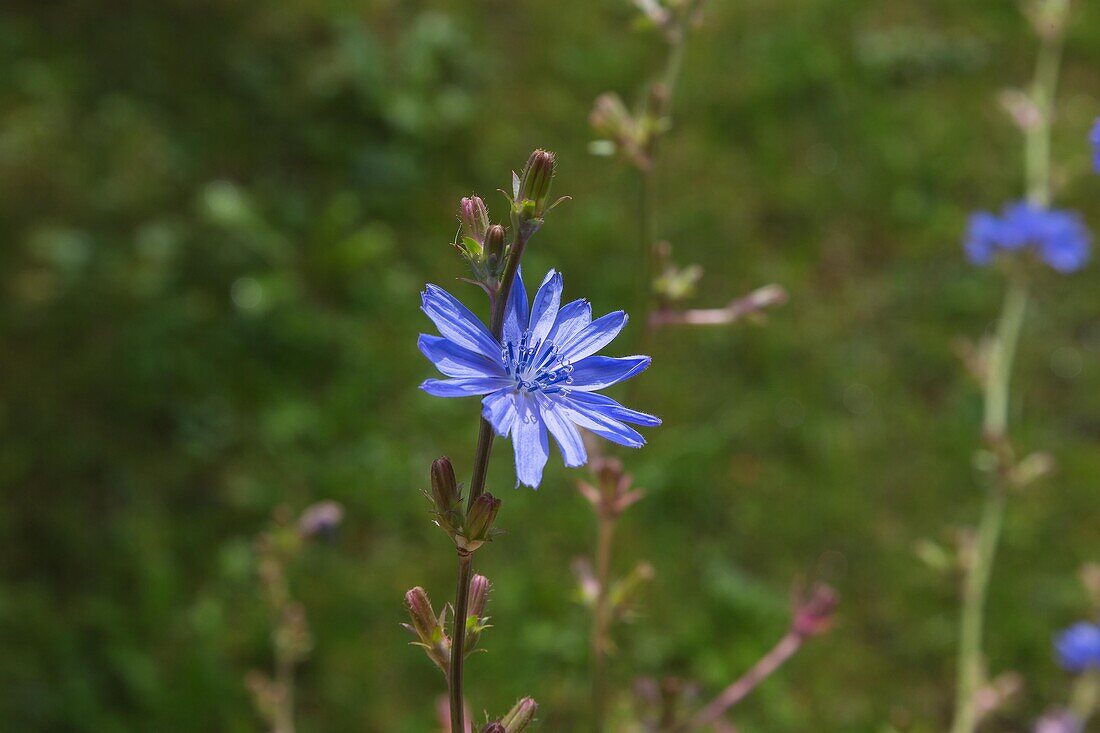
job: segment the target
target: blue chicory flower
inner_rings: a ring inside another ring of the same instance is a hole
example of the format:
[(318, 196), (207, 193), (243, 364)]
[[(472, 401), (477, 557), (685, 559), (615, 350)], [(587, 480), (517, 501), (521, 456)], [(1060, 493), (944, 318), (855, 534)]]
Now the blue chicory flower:
[(1059, 634), (1055, 640), (1055, 648), (1061, 665), (1067, 670), (1073, 672), (1082, 672), (1090, 669), (1095, 670), (1100, 670), (1100, 626), (1087, 622), (1081, 622), (1073, 625)]
[(1081, 269), (1089, 259), (1091, 236), (1079, 215), (1069, 211), (1045, 209), (1025, 201), (1007, 205), (1000, 216), (987, 212), (977, 212), (970, 217), (964, 248), (970, 261), (979, 265), (989, 264), (999, 252), (1009, 253), (1029, 249), (1040, 259), (1058, 272), (1069, 273)]
[(475, 315), (445, 290), (430, 284), (422, 294), (422, 307), (442, 336), (420, 335), (418, 348), (448, 379), (427, 379), (420, 388), (439, 397), (483, 396), (483, 414), (500, 436), (512, 436), (518, 482), (537, 489), (548, 455), (548, 430), (558, 444), (566, 466), (578, 467), (588, 459), (578, 426), (620, 445), (639, 448), (645, 441), (639, 433), (627, 425), (656, 426), (661, 422), (657, 417), (625, 407), (597, 391), (630, 378), (649, 367), (649, 356), (609, 357), (595, 354), (613, 340), (628, 321), (625, 312), (617, 311), (593, 320), (589, 303), (582, 299), (561, 306), (562, 276), (552, 269), (542, 282), (530, 307), (521, 276), (517, 275), (506, 308), (502, 339), (498, 341)]

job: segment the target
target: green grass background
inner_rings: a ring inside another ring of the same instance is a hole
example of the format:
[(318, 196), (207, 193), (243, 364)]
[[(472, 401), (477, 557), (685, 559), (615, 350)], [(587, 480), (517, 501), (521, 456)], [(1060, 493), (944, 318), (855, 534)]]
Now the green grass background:
[[(530, 247), (527, 271), (563, 270), (567, 297), (590, 297), (597, 312), (639, 307), (635, 177), (611, 161), (589, 156), (586, 116), (595, 95), (611, 89), (632, 97), (661, 62), (661, 45), (624, 0), (546, 2), (349, 0), (12, 0), (0, 12), (0, 718), (5, 729), (27, 731), (257, 731), (242, 679), (248, 669), (270, 665), (267, 616), (258, 599), (250, 541), (276, 505), (337, 498), (348, 511), (339, 545), (307, 551), (291, 579), (315, 629), (317, 650), (300, 671), (300, 731), (431, 731), (441, 679), (398, 627), (403, 590), (420, 583), (441, 603), (452, 591), (454, 566), (446, 538), (429, 526), (422, 494), (431, 458), (448, 453), (468, 475), (477, 416), (476, 402), (428, 398), (415, 387), (433, 371), (417, 352), (418, 292), (426, 280), (452, 286), (478, 305), (449, 246), (458, 196), (480, 191), (499, 218), (508, 174), (537, 145), (558, 151), (556, 192), (571, 194)], [(792, 299), (762, 326), (661, 333), (632, 402), (665, 418), (644, 450), (624, 456), (649, 496), (623, 518), (616, 567), (646, 558), (658, 573), (612, 667), (620, 690), (637, 674), (681, 674), (714, 691), (753, 662), (784, 631), (792, 577), (821, 571), (844, 595), (838, 623), (735, 712), (742, 731), (941, 731), (950, 712), (956, 608), (953, 583), (914, 558), (913, 544), (975, 521), (981, 496), (971, 467), (981, 401), (952, 352), (952, 339), (983, 334), (999, 309), (999, 279), (964, 263), (959, 240), (969, 210), (994, 207), (1022, 192), (1021, 140), (996, 103), (1000, 90), (1029, 80), (1036, 42), (1012, 1), (712, 0), (687, 52), (672, 131), (660, 153), (658, 226), (682, 260), (707, 268), (695, 305), (713, 305), (769, 281), (784, 284)], [(1074, 576), (1079, 563), (1097, 559), (1097, 475), (1100, 470), (1100, 269), (1040, 279), (1026, 325), (1011, 415), (1022, 447), (1051, 449), (1062, 466), (1055, 477), (1013, 499), (990, 594), (988, 635), (993, 670), (1019, 669), (1027, 688), (989, 727), (1014, 732), (1067, 690), (1050, 654), (1051, 633), (1090, 611)], [(578, 730), (586, 699), (585, 614), (575, 600), (568, 563), (592, 545), (593, 519), (555, 455), (539, 492), (512, 489), (507, 444), (500, 444), (488, 487), (505, 500), (500, 523), (509, 533), (478, 556), (478, 567), (496, 582), (486, 654), (473, 658), (467, 675), (474, 710), (502, 711), (521, 693), (540, 699), (544, 731)], [(1100, 109), (1100, 6), (1077, 2), (1058, 100), (1054, 147), (1057, 200), (1100, 226), (1100, 178), (1089, 175), (1085, 132)]]

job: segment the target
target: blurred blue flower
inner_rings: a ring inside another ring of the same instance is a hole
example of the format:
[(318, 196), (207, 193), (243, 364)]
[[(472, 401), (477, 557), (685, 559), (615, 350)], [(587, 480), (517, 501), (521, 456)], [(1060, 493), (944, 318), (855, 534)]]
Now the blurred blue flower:
[(964, 247), (970, 261), (979, 265), (989, 264), (998, 253), (1030, 249), (1040, 259), (1060, 273), (1069, 273), (1080, 269), (1089, 259), (1091, 237), (1082, 219), (1074, 212), (1046, 209), (1024, 201), (1007, 205), (1000, 216), (987, 212), (977, 212), (970, 217)]
[(1073, 672), (1082, 672), (1088, 670), (1100, 670), (1100, 626), (1086, 622), (1080, 622), (1070, 627), (1057, 636), (1055, 640), (1055, 648), (1061, 665), (1067, 670)]
[(1100, 173), (1100, 118), (1098, 118), (1095, 123), (1089, 138), (1093, 148), (1093, 160), (1094, 168), (1097, 173)]
[(552, 269), (543, 281), (530, 308), (521, 276), (517, 276), (507, 304), (502, 341), (498, 341), (474, 314), (450, 294), (431, 284), (422, 294), (422, 307), (442, 336), (420, 335), (418, 348), (450, 380), (427, 379), (420, 387), (430, 394), (443, 397), (483, 396), (483, 414), (499, 435), (513, 438), (517, 482), (537, 489), (548, 455), (548, 430), (558, 444), (566, 466), (577, 467), (588, 459), (578, 426), (621, 445), (638, 448), (646, 442), (628, 423), (645, 426), (660, 425), (659, 418), (627, 408), (596, 391), (633, 377), (649, 366), (649, 356), (616, 358), (594, 355), (614, 339), (627, 322), (626, 313), (617, 311), (593, 320), (589, 303), (582, 299), (561, 306), (562, 276)]

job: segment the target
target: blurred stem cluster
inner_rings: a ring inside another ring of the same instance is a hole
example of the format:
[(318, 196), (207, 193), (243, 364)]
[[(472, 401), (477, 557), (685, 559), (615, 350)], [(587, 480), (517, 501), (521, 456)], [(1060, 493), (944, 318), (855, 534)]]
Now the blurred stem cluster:
[(671, 326), (725, 325), (762, 312), (766, 308), (784, 303), (787, 295), (779, 285), (768, 285), (744, 297), (735, 298), (723, 307), (706, 309), (684, 309), (682, 304), (692, 295), (704, 272), (699, 265), (678, 266), (672, 259), (672, 244), (660, 238), (658, 225), (657, 164), (659, 143), (672, 128), (671, 114), (675, 91), (681, 77), (690, 29), (701, 22), (704, 0), (634, 0), (648, 24), (657, 29), (665, 43), (666, 53), (662, 69), (646, 87), (638, 101), (629, 109), (618, 94), (610, 92), (598, 96), (589, 117), (592, 127), (603, 138), (592, 143), (591, 150), (598, 154), (614, 154), (636, 171), (638, 179), (637, 221), (643, 266), (640, 270), (640, 300), (643, 316), (643, 342), (648, 343), (655, 329)]
[[(966, 570), (963, 588), (958, 651), (955, 709), (951, 733), (973, 733), (980, 722), (979, 694), (987, 680), (983, 650), (986, 597), (1001, 533), (1008, 493), (1013, 486), (1017, 465), (1008, 432), (1008, 413), (1012, 370), (1028, 300), (1027, 274), (1018, 262), (1007, 270), (1006, 292), (996, 332), (988, 349), (983, 378), (983, 440), (992, 459), (989, 463), (992, 467), (974, 545), (964, 566)], [(1046, 207), (1050, 201), (1050, 153), (1051, 121), (1057, 84), (1068, 4), (1067, 0), (1049, 0), (1034, 7), (1033, 22), (1041, 42), (1029, 98), (1031, 108), (1024, 124), (1025, 166), (1028, 200), (1037, 206)]]
[(311, 653), (313, 642), (304, 606), (292, 597), (288, 575), (309, 540), (333, 541), (343, 515), (343, 506), (331, 501), (322, 501), (308, 507), (295, 522), (287, 506), (275, 508), (269, 528), (257, 536), (254, 543), (259, 578), (272, 623), (273, 672), (269, 674), (255, 669), (246, 676), (246, 683), (257, 711), (267, 724), (271, 733), (295, 733), (295, 670)]

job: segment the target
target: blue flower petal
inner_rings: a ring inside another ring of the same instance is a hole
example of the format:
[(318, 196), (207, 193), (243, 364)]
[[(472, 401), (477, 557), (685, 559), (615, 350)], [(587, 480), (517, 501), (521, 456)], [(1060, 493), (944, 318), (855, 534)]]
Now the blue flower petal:
[(422, 294), (422, 309), (436, 326), (441, 335), (462, 347), (480, 354), (490, 359), (499, 359), (500, 347), (486, 328), (474, 314), (453, 296), (437, 286), (429, 284)]
[(1062, 211), (1053, 211), (1048, 213), (1043, 223), (1038, 241), (1039, 253), (1041, 258), (1054, 269), (1063, 273), (1069, 273), (1081, 269), (1089, 259), (1091, 237), (1083, 221), (1078, 214)]
[(576, 391), (571, 393), (567, 399), (574, 404), (580, 404), (594, 411), (598, 411), (616, 420), (648, 427), (655, 427), (661, 425), (661, 419), (653, 415), (627, 408), (611, 398), (601, 394), (596, 393)]
[(500, 360), (491, 360), (480, 354), (466, 349), (443, 337), (421, 334), (418, 340), (418, 348), (445, 376), (463, 378), (486, 377), (502, 377), (507, 375)]
[(510, 291), (503, 327), (503, 340), (507, 342), (518, 343), (528, 323), (529, 318), (527, 294), (522, 280), (522, 267), (517, 273)]
[(557, 319), (547, 338), (556, 345), (564, 345), (591, 323), (591, 307), (587, 300), (579, 299), (562, 306), (559, 310)]
[(546, 275), (535, 296), (531, 312), (529, 325), (530, 339), (533, 343), (545, 340), (557, 319), (563, 287), (562, 276), (552, 269)]
[(647, 368), (652, 360), (647, 356), (634, 356), (618, 358), (599, 356), (590, 356), (574, 364), (569, 385), (571, 390), (591, 391), (605, 388), (634, 376)]
[(511, 380), (504, 378), (477, 377), (479, 378), (459, 378), (443, 380), (433, 379), (426, 380), (419, 386), (422, 390), (434, 396), (443, 397), (462, 397), (482, 395), (507, 387), (512, 386)]
[(493, 392), (483, 398), (482, 403), (483, 407), (482, 416), (491, 423), (496, 433), (502, 437), (507, 437), (511, 432), (517, 416), (516, 404), (517, 394), (514, 387), (510, 387)]
[(969, 220), (965, 249), (968, 259), (973, 263), (979, 265), (987, 265), (993, 260), (1001, 235), (1002, 226), (999, 218), (989, 212), (979, 212), (972, 215)]
[(617, 311), (601, 317), (594, 321), (561, 347), (562, 356), (571, 362), (577, 362), (597, 352), (612, 341), (619, 333), (627, 322), (628, 318), (625, 312)]
[(608, 440), (627, 447), (638, 448), (646, 443), (642, 435), (632, 428), (609, 416), (600, 408), (594, 407), (576, 399), (577, 396), (575, 392), (559, 401), (558, 407), (568, 418), (576, 424)]
[(514, 422), (512, 434), (517, 478), (518, 483), (534, 488), (538, 488), (549, 453), (546, 425), (541, 418), (539, 408), (535, 400), (529, 397), (521, 397), (517, 402), (517, 417)]
[(587, 454), (581, 434), (568, 418), (563, 410), (552, 404), (544, 404), (541, 408), (541, 415), (559, 447), (566, 467), (578, 467), (584, 465), (587, 460)]

